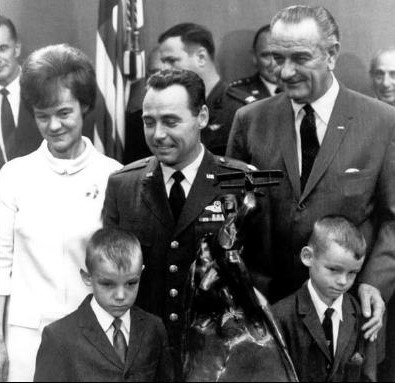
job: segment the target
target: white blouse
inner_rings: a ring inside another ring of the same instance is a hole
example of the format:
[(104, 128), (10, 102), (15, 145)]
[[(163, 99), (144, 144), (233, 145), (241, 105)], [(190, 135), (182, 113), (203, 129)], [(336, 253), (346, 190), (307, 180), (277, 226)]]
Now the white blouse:
[(88, 139), (83, 137), (86, 144), (85, 150), (78, 158), (71, 160), (57, 159), (49, 152), (46, 141), (34, 152), (6, 163), (0, 171), (0, 295), (10, 295), (8, 324), (38, 329), (75, 310), (90, 291), (83, 283), (80, 276), (80, 269), (84, 268), (86, 243), (92, 234), (102, 226), (101, 214), (109, 175), (123, 166), (117, 162), (99, 153)]

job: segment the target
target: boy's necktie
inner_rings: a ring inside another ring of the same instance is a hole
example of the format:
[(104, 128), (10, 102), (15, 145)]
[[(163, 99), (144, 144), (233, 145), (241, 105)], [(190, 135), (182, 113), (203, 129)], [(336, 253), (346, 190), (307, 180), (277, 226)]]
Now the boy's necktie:
[(305, 111), (305, 115), (302, 120), (300, 128), (301, 145), (302, 157), (302, 170), (300, 179), (301, 189), (302, 194), (308, 179), (316, 157), (320, 148), (316, 130), (316, 124), (315, 120), (314, 111), (310, 104), (306, 104), (303, 108)]
[(183, 188), (181, 184), (182, 181), (185, 177), (181, 171), (177, 171), (172, 175), (174, 182), (171, 188), (169, 196), (169, 201), (174, 218), (176, 222), (177, 222), (185, 202), (185, 193)]
[(119, 318), (115, 318), (112, 324), (114, 328), (113, 339), (113, 345), (116, 352), (119, 356), (122, 362), (125, 363), (127, 350), (127, 345), (126, 340), (122, 331), (121, 332), (122, 320)]
[(322, 325), (324, 330), (325, 336), (329, 350), (332, 360), (334, 356), (334, 348), (333, 331), (332, 316), (334, 312), (334, 308), (326, 308), (324, 319)]
[(14, 132), (15, 126), (14, 118), (12, 112), (11, 106), (9, 102), (8, 97), (9, 91), (5, 88), (0, 89), (0, 94), (2, 95), (1, 110), (1, 126), (4, 146), (7, 156), (9, 155), (8, 151), (9, 151), (8, 145), (9, 143), (9, 139), (13, 132)]

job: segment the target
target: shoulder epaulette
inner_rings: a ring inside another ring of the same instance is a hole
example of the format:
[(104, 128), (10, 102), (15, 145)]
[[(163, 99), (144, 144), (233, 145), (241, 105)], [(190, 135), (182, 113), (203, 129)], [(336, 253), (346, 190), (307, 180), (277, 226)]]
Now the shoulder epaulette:
[(248, 104), (258, 100), (257, 99), (249, 93), (234, 87), (230, 86), (229, 86), (226, 93), (231, 97), (245, 104)]
[(116, 173), (122, 173), (135, 170), (141, 169), (147, 167), (151, 160), (151, 159), (155, 158), (152, 156), (142, 159), (138, 160), (129, 164), (125, 166)]
[(245, 77), (247, 78), (243, 78), (235, 80), (229, 83), (229, 86), (233, 87), (237, 87), (247, 85), (251, 83), (252, 81), (252, 77)]

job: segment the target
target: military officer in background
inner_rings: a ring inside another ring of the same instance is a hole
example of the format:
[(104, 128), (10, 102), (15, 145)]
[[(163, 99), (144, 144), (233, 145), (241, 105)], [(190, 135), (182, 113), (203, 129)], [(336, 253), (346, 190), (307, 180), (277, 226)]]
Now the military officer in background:
[[(209, 113), (205, 101), (205, 85), (195, 72), (184, 70), (165, 70), (155, 74), (148, 80), (147, 91), (143, 103), (144, 130), (147, 143), (154, 156), (133, 163), (111, 176), (108, 184), (103, 213), (105, 227), (117, 227), (136, 234), (142, 245), (145, 268), (142, 277), (137, 303), (144, 309), (161, 317), (166, 325), (177, 371), (177, 380), (181, 380), (181, 349), (184, 315), (184, 290), (190, 266), (195, 259), (199, 239), (207, 232), (216, 233), (224, 221), (221, 206), (221, 195), (241, 192), (232, 188), (223, 191), (216, 180), (215, 174), (240, 170), (245, 171), (249, 169), (243, 162), (215, 156), (203, 146), (200, 139), (201, 133), (209, 121)], [(268, 250), (263, 247), (270, 242), (267, 238), (269, 231), (264, 222), (258, 222), (253, 226), (260, 231), (256, 236), (259, 259), (245, 259), (248, 267), (264, 277), (263, 270), (269, 270), (269, 265), (264, 264)], [(263, 209), (265, 197), (258, 197)]]
[(230, 83), (231, 87), (247, 92), (257, 100), (266, 98), (275, 95), (281, 91), (277, 84), (277, 80), (274, 71), (276, 64), (268, 47), (268, 43), (270, 38), (270, 25), (268, 24), (260, 28), (256, 33), (253, 40), (252, 50), (251, 51), (253, 63), (257, 70), (255, 74), (249, 77), (237, 80)]
[(182, 23), (174, 26), (166, 31), (159, 37), (160, 51), (161, 59), (166, 69), (187, 69), (196, 72), (203, 80), (205, 84), (207, 105), (210, 113), (208, 125), (206, 129), (202, 131), (202, 142), (209, 150), (218, 155), (224, 155), (225, 153), (229, 133), (235, 112), (242, 106), (256, 100), (247, 93), (238, 89), (230, 87), (221, 79), (215, 66), (215, 47), (212, 34), (208, 29), (200, 25), (192, 23)]

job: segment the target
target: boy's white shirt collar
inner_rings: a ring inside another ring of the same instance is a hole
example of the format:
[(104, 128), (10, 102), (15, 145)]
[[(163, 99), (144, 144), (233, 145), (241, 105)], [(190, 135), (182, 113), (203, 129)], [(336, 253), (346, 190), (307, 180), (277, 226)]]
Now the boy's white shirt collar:
[[(112, 344), (113, 344), (112, 338), (113, 332), (113, 328), (112, 324), (115, 318), (101, 307), (98, 303), (94, 296), (93, 296), (90, 303), (93, 311), (100, 325)], [(128, 345), (128, 343), (130, 332), (130, 323), (131, 325), (130, 316), (130, 308), (120, 318), (122, 321), (121, 331), (122, 331), (125, 337)]]
[[(311, 279), (309, 279), (307, 285), (312, 301), (319, 317), (321, 323), (322, 323), (324, 318), (325, 312), (328, 307), (328, 305), (321, 300), (314, 287), (312, 284)], [(330, 307), (331, 308), (333, 308), (340, 321), (343, 321), (342, 302), (343, 304), (343, 294), (336, 299)]]

